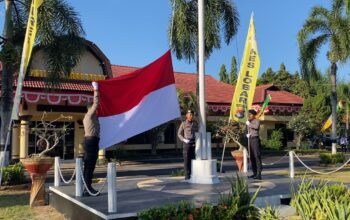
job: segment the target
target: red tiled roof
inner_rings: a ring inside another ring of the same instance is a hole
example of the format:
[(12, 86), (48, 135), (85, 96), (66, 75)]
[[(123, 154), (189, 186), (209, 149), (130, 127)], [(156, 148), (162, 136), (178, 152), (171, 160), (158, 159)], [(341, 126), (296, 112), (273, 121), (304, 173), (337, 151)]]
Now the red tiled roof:
[[(60, 83), (60, 85), (58, 89), (64, 90), (75, 91), (82, 91), (87, 92), (94, 91), (90, 82), (63, 82), (65, 83)], [(43, 80), (25, 80), (23, 83), (23, 88), (38, 89), (44, 89), (49, 88), (45, 83)], [(17, 83), (15, 80), (14, 85), (18, 84)]]
[[(280, 91), (272, 84), (264, 85), (258, 86), (257, 85), (253, 102), (255, 104), (263, 103), (267, 94), (271, 94), (271, 104), (295, 104), (299, 105), (303, 104), (303, 98), (286, 91)], [(232, 98), (234, 91), (234, 86), (219, 81), (209, 75), (205, 75), (206, 90), (205, 88), (206, 96), (206, 103), (212, 103), (229, 104), (232, 102)], [(177, 88), (184, 92), (196, 92), (196, 83), (197, 75), (190, 73), (175, 72), (175, 82)], [(73, 91), (90, 92), (93, 90), (90, 82), (84, 82), (81, 81), (77, 82), (65, 82), (60, 84), (60, 90)], [(114, 78), (134, 71), (140, 68), (134, 67), (116, 65), (112, 65), (112, 73)], [(43, 80), (25, 80), (22, 88), (37, 89), (43, 89), (48, 88)]]
[[(205, 98), (207, 103), (231, 103), (232, 99), (232, 95), (234, 91), (234, 86), (218, 81), (211, 76), (209, 75), (205, 75), (205, 92), (206, 96)], [(176, 87), (182, 91), (185, 92), (191, 92), (196, 93), (196, 82), (197, 76), (196, 74), (182, 73), (175, 72), (175, 79)]]
[(270, 102), (271, 104), (275, 103), (284, 104), (302, 104), (304, 100), (303, 98), (294, 94), (290, 93), (286, 91), (271, 91), (267, 90), (267, 94), (270, 94), (271, 98)]
[(113, 65), (111, 66), (112, 72), (113, 77), (115, 77), (129, 73), (134, 71), (140, 68), (127, 66), (115, 65)]
[[(216, 103), (229, 104), (232, 102), (232, 98), (234, 91), (234, 86), (222, 82), (217, 80), (209, 75), (205, 75), (205, 86), (206, 102), (211, 103)], [(303, 98), (293, 94), (286, 91), (274, 91), (278, 89), (272, 84), (267, 84), (265, 85), (258, 86), (257, 85), (253, 102), (254, 104), (263, 103), (267, 94), (271, 94), (271, 99), (270, 103), (289, 104), (303, 104)], [(184, 92), (191, 92), (195, 93), (196, 87), (196, 81), (197, 75), (190, 73), (174, 72), (175, 78), (176, 87)], [(112, 73), (114, 77), (116, 77), (127, 74), (136, 70), (140, 68), (135, 67), (116, 65), (112, 65)]]

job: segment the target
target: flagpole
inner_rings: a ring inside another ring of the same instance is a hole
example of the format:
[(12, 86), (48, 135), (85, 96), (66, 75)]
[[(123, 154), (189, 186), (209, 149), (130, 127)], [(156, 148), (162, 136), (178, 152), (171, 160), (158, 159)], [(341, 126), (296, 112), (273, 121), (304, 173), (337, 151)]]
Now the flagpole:
[(348, 144), (348, 138), (349, 122), (349, 105), (348, 107), (349, 103), (349, 99), (347, 97), (346, 102), (346, 129), (345, 133), (347, 134), (345, 134), (346, 140), (346, 147), (345, 151), (346, 151)]
[(198, 67), (199, 81), (199, 130), (201, 134), (202, 141), (201, 152), (201, 159), (207, 159), (206, 151), (206, 125), (205, 102), (205, 81), (204, 77), (205, 67), (204, 61), (205, 63), (204, 56), (205, 52), (204, 33), (204, 0), (199, 0), (198, 3), (198, 57), (198, 61), (199, 69)]
[(204, 76), (205, 66), (205, 60), (204, 21), (204, 0), (198, 0), (198, 65), (199, 87), (199, 138), (201, 139), (196, 139), (196, 150), (199, 150), (196, 153), (196, 159), (191, 161), (191, 174), (190, 183), (201, 184), (211, 184), (220, 183), (217, 175), (217, 160), (211, 159), (211, 137), (209, 132), (207, 135), (206, 128), (206, 122), (205, 99), (205, 80)]

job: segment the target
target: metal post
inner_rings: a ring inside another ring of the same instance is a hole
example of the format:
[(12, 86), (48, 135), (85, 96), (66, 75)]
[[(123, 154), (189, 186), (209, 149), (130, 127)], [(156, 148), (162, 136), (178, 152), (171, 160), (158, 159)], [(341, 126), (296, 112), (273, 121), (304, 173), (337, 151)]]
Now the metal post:
[(116, 168), (115, 163), (108, 163), (107, 177), (108, 185), (108, 212), (117, 212), (117, 199), (116, 180)]
[(81, 169), (82, 165), (82, 158), (77, 158), (76, 161), (76, 168), (75, 166), (76, 172), (76, 191), (75, 195), (78, 197), (81, 197), (83, 194), (83, 189), (84, 185), (83, 187), (82, 173)]
[(59, 169), (60, 169), (59, 167), (60, 159), (59, 157), (55, 157), (54, 172), (54, 186), (56, 187), (60, 186), (60, 180)]
[(202, 155), (203, 157), (206, 153), (206, 123), (205, 100), (205, 65), (205, 52), (204, 29), (204, 0), (198, 0), (198, 54), (198, 58), (199, 90), (199, 132), (201, 133), (202, 143)]
[(207, 145), (206, 143), (207, 149), (206, 158), (204, 158), (210, 160), (212, 159), (211, 148), (211, 133), (209, 132), (207, 132), (207, 138), (206, 136)]
[(243, 173), (247, 173), (248, 171), (248, 159), (247, 154), (248, 156), (247, 150), (244, 146), (243, 151)]
[(202, 142), (201, 133), (197, 132), (195, 134), (195, 139), (196, 137), (195, 142), (196, 140), (195, 145), (195, 158), (196, 160), (200, 160), (202, 159), (201, 156), (202, 155), (201, 152), (203, 149), (201, 148), (202, 144)]
[(226, 146), (227, 142), (227, 138), (225, 136), (225, 139), (223, 149), (221, 161), (220, 166), (220, 173), (224, 172), (223, 171), (222, 166), (223, 168), (223, 163), (225, 151)]
[(293, 180), (294, 176), (294, 164), (293, 151), (289, 151), (289, 162), (290, 174), (290, 178), (292, 178)]

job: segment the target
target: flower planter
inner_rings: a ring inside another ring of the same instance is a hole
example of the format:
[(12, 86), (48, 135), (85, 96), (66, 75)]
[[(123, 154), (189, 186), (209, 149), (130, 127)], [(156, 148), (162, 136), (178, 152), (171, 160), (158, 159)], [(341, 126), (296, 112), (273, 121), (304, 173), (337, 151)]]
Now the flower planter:
[(237, 166), (239, 170), (239, 172), (243, 172), (243, 151), (239, 151), (237, 150), (235, 151), (231, 151), (231, 154), (232, 156), (236, 162)]
[(40, 206), (45, 205), (45, 184), (46, 174), (53, 164), (54, 160), (54, 158), (48, 157), (34, 157), (32, 158), (28, 158), (24, 159), (21, 161), (29, 174), (30, 174), (32, 182), (30, 197), (30, 205), (31, 207), (36, 206)]

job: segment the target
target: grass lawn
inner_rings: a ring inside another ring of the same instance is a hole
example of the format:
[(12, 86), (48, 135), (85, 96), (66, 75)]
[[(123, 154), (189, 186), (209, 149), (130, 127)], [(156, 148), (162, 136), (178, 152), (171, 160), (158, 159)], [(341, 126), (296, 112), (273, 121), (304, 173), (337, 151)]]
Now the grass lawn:
[[(342, 169), (341, 170), (334, 173), (325, 175), (321, 174), (317, 174), (308, 170), (304, 169), (296, 169), (295, 172), (295, 177), (301, 177), (305, 176), (307, 178), (312, 178), (326, 180), (337, 182), (348, 183), (350, 183), (350, 174), (349, 176), (350, 171), (350, 167), (346, 167)], [(279, 170), (277, 171), (268, 172), (268, 173), (278, 175), (284, 175), (289, 176), (289, 170)], [(321, 168), (315, 168), (316, 171), (323, 172), (328, 172), (336, 169), (338, 167), (323, 167)]]
[(19, 219), (23, 220), (30, 219), (30, 220), (34, 219), (41, 220), (47, 219), (54, 220), (65, 220), (64, 216), (58, 212), (53, 208), (49, 206), (36, 207), (32, 209), (29, 206), (29, 191), (25, 190), (15, 191), (7, 190), (3, 190), (5, 191), (0, 191), (0, 220), (19, 220)]

